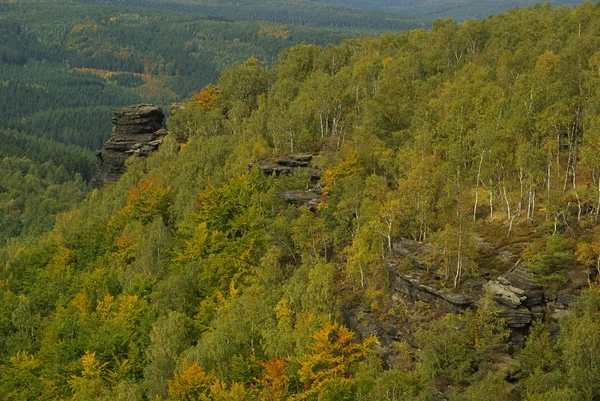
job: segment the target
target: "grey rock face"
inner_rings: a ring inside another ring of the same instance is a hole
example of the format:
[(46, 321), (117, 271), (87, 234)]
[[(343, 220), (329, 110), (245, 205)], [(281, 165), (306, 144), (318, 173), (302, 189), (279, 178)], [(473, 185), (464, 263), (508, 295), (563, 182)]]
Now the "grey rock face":
[(295, 155), (291, 155), (280, 157), (274, 160), (260, 160), (250, 164), (248, 168), (253, 168), (255, 167), (261, 171), (266, 175), (269, 176), (273, 174), (278, 177), (282, 175), (292, 174), (297, 168), (300, 168), (308, 174), (309, 174), (312, 182), (315, 183), (319, 181), (321, 177), (320, 171), (312, 166), (314, 156), (310, 154), (299, 154)]
[(323, 200), (323, 196), (319, 192), (313, 191), (285, 191), (277, 195), (287, 203), (298, 206), (304, 206), (308, 208), (313, 212), (317, 210), (319, 203)]
[(115, 126), (113, 133), (102, 149), (96, 153), (99, 163), (93, 183), (94, 187), (101, 187), (104, 183), (117, 181), (125, 171), (125, 161), (132, 156), (147, 156), (159, 148), (167, 131), (161, 127), (165, 116), (160, 108), (151, 104), (139, 104), (122, 108), (115, 111), (112, 121)]
[(493, 297), (495, 301), (501, 304), (508, 306), (512, 308), (518, 308), (527, 297), (524, 294), (524, 290), (502, 283), (498, 280), (491, 280), (486, 283), (483, 287), (485, 291), (489, 292)]
[(309, 175), (311, 183), (315, 188), (302, 191), (285, 191), (278, 194), (278, 197), (285, 201), (286, 203), (300, 207), (303, 206), (308, 208), (313, 212), (317, 211), (319, 203), (325, 199), (318, 187), (317, 184), (321, 177), (321, 171), (314, 167), (313, 163), (315, 156), (310, 154), (297, 154), (293, 155), (282, 156), (276, 159), (268, 160), (259, 160), (248, 165), (249, 169), (256, 168), (267, 176), (275, 175), (275, 177), (292, 174), (299, 169)]

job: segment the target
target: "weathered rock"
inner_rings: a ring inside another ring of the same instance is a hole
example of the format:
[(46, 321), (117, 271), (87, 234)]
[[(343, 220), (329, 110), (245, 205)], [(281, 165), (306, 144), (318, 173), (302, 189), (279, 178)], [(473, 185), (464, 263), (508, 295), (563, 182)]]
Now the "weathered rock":
[(526, 297), (528, 297), (521, 303), (524, 305), (528, 307), (532, 307), (541, 304), (543, 299), (543, 291), (531, 291), (526, 293)]
[(100, 187), (106, 182), (115, 182), (125, 171), (125, 161), (132, 156), (147, 156), (159, 148), (167, 131), (161, 127), (165, 116), (159, 107), (149, 104), (139, 104), (116, 110), (112, 121), (115, 125), (113, 133), (102, 149), (96, 153), (99, 160), (99, 165), (96, 172), (93, 183), (95, 187)]
[(262, 171), (265, 175), (270, 176), (274, 174), (278, 177), (281, 175), (285, 175), (292, 174), (298, 168), (300, 168), (308, 174), (312, 182), (315, 183), (319, 181), (321, 177), (321, 172), (312, 165), (314, 156), (310, 154), (299, 154), (295, 155), (290, 155), (270, 160), (260, 160), (248, 165), (250, 169), (255, 167)]
[(525, 327), (531, 323), (532, 319), (532, 313), (527, 308), (523, 306), (519, 306), (518, 308), (512, 308), (508, 306), (501, 305), (502, 309), (500, 316), (506, 320), (506, 324), (511, 328), (521, 328)]
[(581, 269), (568, 269), (567, 276), (570, 281), (570, 288), (576, 290), (580, 290), (589, 287), (589, 283), (590, 279), (589, 273)]
[(565, 305), (555, 302), (549, 302), (547, 305), (547, 309), (549, 312), (552, 319), (557, 322), (566, 317), (569, 311)]
[(472, 297), (468, 295), (443, 288), (437, 289), (433, 287), (422, 283), (419, 277), (416, 273), (412, 274), (406, 273), (399, 273), (392, 267), (389, 271), (394, 274), (396, 278), (395, 283), (395, 289), (400, 291), (410, 298), (416, 301), (423, 301), (428, 303), (439, 304), (447, 311), (456, 312), (463, 310), (474, 305), (476, 300)]
[(498, 282), (511, 287), (509, 288), (516, 288), (521, 292), (518, 294), (526, 297), (521, 300), (521, 304), (529, 307), (541, 304), (543, 299), (543, 292), (539, 283), (528, 270), (525, 265), (518, 265), (505, 274), (497, 278)]
[(576, 295), (563, 291), (559, 291), (557, 295), (557, 302), (563, 305), (567, 306), (577, 301), (578, 297)]
[(510, 307), (515, 308), (519, 307), (526, 298), (523, 290), (506, 284), (501, 283), (500, 280), (491, 280), (484, 285), (484, 290), (491, 294), (496, 302)]
[(248, 165), (249, 169), (256, 168), (267, 176), (272, 176), (279, 177), (283, 175), (289, 175), (300, 169), (309, 176), (311, 183), (315, 188), (302, 191), (292, 190), (278, 193), (278, 197), (284, 200), (286, 203), (297, 206), (303, 206), (308, 208), (313, 212), (317, 211), (319, 205), (326, 197), (322, 193), (317, 184), (321, 177), (321, 170), (317, 169), (313, 164), (316, 155), (308, 154), (294, 154), (266, 160), (259, 160)]
[(527, 269), (525, 265), (520, 264), (499, 278), (499, 280), (506, 280), (506, 282), (513, 286), (521, 289), (525, 291), (525, 293), (532, 291), (537, 291), (540, 287), (539, 283), (531, 274)]
[(317, 210), (319, 204), (324, 198), (319, 192), (313, 191), (285, 191), (277, 195), (287, 203), (297, 206), (304, 206), (308, 208), (313, 212)]
[(546, 308), (540, 305), (535, 305), (529, 310), (531, 310), (533, 319), (543, 319), (545, 316)]

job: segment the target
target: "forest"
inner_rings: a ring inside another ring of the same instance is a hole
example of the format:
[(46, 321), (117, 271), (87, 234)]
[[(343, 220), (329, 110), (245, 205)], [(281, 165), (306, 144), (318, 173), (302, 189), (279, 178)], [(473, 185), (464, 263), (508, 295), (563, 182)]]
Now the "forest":
[(239, 20), (266, 21), (287, 24), (307, 25), (317, 27), (331, 27), (378, 31), (393, 31), (426, 26), (429, 21), (413, 16), (406, 16), (399, 14), (392, 15), (384, 12), (373, 10), (367, 12), (350, 8), (343, 4), (330, 5), (308, 0), (175, 0), (101, 0), (97, 1), (87, 0), (79, 0), (83, 3), (110, 5), (122, 5), (180, 11), (215, 16), (229, 20)]
[[(263, 21), (233, 21), (213, 16), (133, 7), (87, 5), (63, 1), (39, 2), (0, 2), (0, 158), (4, 161), (7, 174), (0, 184), (0, 226), (9, 228), (0, 231), (0, 245), (15, 236), (36, 235), (53, 227), (55, 215), (81, 200), (91, 189), (87, 186), (94, 172), (96, 161), (93, 152), (101, 147), (112, 131), (111, 114), (117, 107), (146, 102), (160, 104), (168, 114), (171, 103), (179, 101), (218, 79), (220, 72), (234, 62), (257, 57), (271, 65), (276, 61), (278, 53), (287, 47), (303, 42), (324, 45), (369, 32), (330, 27), (303, 26)], [(70, 201), (57, 203), (50, 197), (52, 186), (59, 186), (75, 197)], [(24, 192), (18, 176), (31, 178), (30, 190)], [(33, 204), (53, 204), (48, 208), (34, 208)], [(370, 13), (356, 12), (357, 16), (370, 16)], [(57, 182), (48, 176), (61, 177)]]
[(511, 8), (533, 6), (537, 3), (547, 3), (555, 7), (563, 5), (574, 6), (582, 3), (584, 0), (552, 0), (541, 2), (533, 0), (464, 0), (460, 1), (454, 0), (317, 0), (321, 3), (358, 9), (383, 11), (399, 13), (405, 16), (416, 16), (424, 19), (447, 18), (453, 18), (459, 21), (466, 20), (472, 18), (485, 18), (489, 16), (503, 12)]
[[(281, 51), (273, 65), (253, 57), (230, 64), (215, 82), (195, 91), (167, 121), (168, 134), (158, 151), (147, 158), (131, 158), (121, 180), (89, 194), (77, 204), (82, 180), (61, 187), (73, 166), (33, 165), (23, 160), (3, 160), (0, 169), (13, 173), (14, 187), (45, 182), (48, 199), (65, 196), (75, 205), (58, 215), (50, 232), (9, 241), (0, 252), (0, 398), (4, 400), (360, 400), (543, 401), (600, 400), (600, 342), (600, 50), (600, 4), (587, 2), (575, 8), (543, 6), (517, 9), (479, 21), (437, 20), (431, 28), (344, 40), (338, 45), (300, 44)], [(27, 139), (42, 150), (43, 138), (25, 138), (10, 130), (8, 144)], [(304, 207), (296, 201), (309, 192), (318, 199), (317, 206)], [(272, 163), (295, 167), (276, 175)]]

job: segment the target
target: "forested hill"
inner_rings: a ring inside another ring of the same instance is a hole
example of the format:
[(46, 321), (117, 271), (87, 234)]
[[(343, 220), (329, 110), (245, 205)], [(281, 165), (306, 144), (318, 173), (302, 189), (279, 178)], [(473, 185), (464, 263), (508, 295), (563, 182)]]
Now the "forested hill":
[[(217, 79), (220, 73), (231, 63), (255, 57), (271, 65), (277, 60), (277, 54), (287, 47), (303, 42), (321, 45), (338, 44), (345, 38), (356, 36), (365, 32), (338, 28), (323, 28), (258, 21), (232, 21), (206, 15), (131, 7), (95, 6), (63, 1), (43, 2), (20, 1), (16, 2), (0, 2), (0, 203), (0, 247), (10, 238), (49, 230), (54, 223), (54, 215), (81, 201), (89, 189), (87, 185), (94, 171), (96, 162), (93, 151), (101, 147), (111, 133), (111, 115), (116, 108), (136, 103), (150, 102), (162, 105), (168, 114), (171, 102), (178, 101)], [(62, 190), (66, 196), (55, 196)]]
[(409, 17), (398, 14), (392, 15), (378, 11), (367, 11), (348, 8), (343, 4), (332, 6), (310, 0), (161, 0), (79, 0), (83, 3), (109, 5), (123, 5), (148, 8), (156, 8), (215, 16), (230, 20), (238, 20), (267, 21), (286, 24), (293, 24), (323, 27), (384, 31), (394, 31), (427, 26), (428, 21), (411, 16)]
[[(437, 21), (430, 31), (419, 30), (345, 41), (338, 46), (299, 45), (283, 51), (273, 69), (255, 59), (231, 65), (213, 85), (194, 95), (168, 122), (169, 133), (152, 157), (133, 159), (120, 181), (94, 192), (74, 210), (60, 215), (53, 231), (32, 241), (13, 241), (0, 257), (0, 400), (367, 400), (597, 400), (600, 396), (600, 292), (597, 286), (600, 255), (600, 106), (600, 6), (586, 3), (575, 9), (540, 6), (516, 10), (481, 21)], [(309, 195), (319, 204), (299, 205)]]
[(503, 12), (514, 7), (523, 7), (532, 6), (538, 3), (542, 4), (547, 3), (555, 7), (563, 5), (573, 6), (584, 2), (586, 0), (551, 0), (547, 1), (525, 0), (316, 0), (321, 3), (367, 10), (375, 10), (399, 13), (405, 16), (417, 16), (424, 19), (445, 18), (453, 18), (460, 21), (471, 18), (483, 18)]

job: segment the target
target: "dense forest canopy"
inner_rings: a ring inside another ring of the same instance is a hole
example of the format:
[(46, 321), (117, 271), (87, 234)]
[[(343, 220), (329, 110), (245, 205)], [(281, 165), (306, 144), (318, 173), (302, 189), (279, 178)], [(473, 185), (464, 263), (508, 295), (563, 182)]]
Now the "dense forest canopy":
[[(191, 97), (168, 121), (169, 132), (159, 151), (147, 159), (133, 159), (120, 181), (93, 193), (74, 209), (59, 216), (52, 231), (33, 240), (12, 242), (0, 255), (0, 398), (7, 400), (435, 400), (599, 400), (600, 293), (594, 283), (600, 270), (600, 135), (600, 6), (588, 2), (576, 8), (541, 6), (516, 10), (481, 21), (437, 20), (430, 31), (419, 30), (344, 41), (340, 46), (302, 44), (281, 52), (273, 68), (255, 58), (229, 66), (216, 83)], [(540, 287), (537, 309), (501, 307), (495, 298), (483, 295), (475, 308), (447, 314), (432, 301), (414, 301), (397, 290), (394, 277), (406, 271), (428, 278), (428, 295), (444, 293), (456, 301), (478, 281), (496, 277), (519, 264)], [(323, 174), (316, 185), (310, 173), (297, 169), (292, 175), (268, 176), (248, 164), (298, 153), (311, 153)], [(0, 168), (18, 174), (35, 170), (22, 181), (47, 180), (48, 190), (66, 174), (4, 159)], [(292, 191), (318, 193), (322, 198), (316, 210), (285, 203), (280, 194)], [(515, 331), (505, 311), (523, 311), (540, 319)], [(420, 253), (404, 252), (403, 242), (419, 247)], [(519, 347), (517, 333), (527, 337)], [(561, 302), (562, 310), (547, 309)], [(583, 273), (583, 286), (574, 284)]]
[(584, 2), (584, 0), (551, 0), (547, 1), (525, 0), (316, 0), (321, 3), (346, 7), (368, 10), (378, 10), (398, 13), (408, 16), (414, 15), (426, 19), (430, 19), (438, 17), (448, 18), (448, 17), (460, 20), (472, 18), (483, 18), (503, 12), (514, 7), (523, 7), (532, 6), (538, 3), (542, 4), (547, 3), (555, 7), (563, 5), (573, 6)]
[(238, 20), (267, 21), (286, 24), (294, 24), (324, 27), (351, 28), (352, 29), (393, 31), (425, 26), (428, 22), (413, 16), (391, 15), (387, 13), (374, 11), (367, 12), (348, 8), (343, 4), (337, 4), (343, 7), (335, 7), (309, 0), (146, 0), (79, 0), (83, 3), (110, 5), (122, 5), (190, 12), (220, 17), (229, 20)]
[[(84, 5), (66, 1), (38, 2), (0, 2), (0, 155), (5, 167), (26, 164), (37, 168), (10, 170), (0, 184), (0, 226), (8, 228), (0, 230), (0, 244), (4, 244), (7, 238), (46, 231), (52, 227), (56, 213), (65, 210), (82, 199), (90, 188), (84, 184), (91, 180), (96, 163), (93, 151), (100, 148), (112, 132), (111, 115), (116, 108), (131, 104), (147, 102), (159, 104), (168, 113), (172, 102), (179, 101), (209, 83), (214, 83), (225, 68), (234, 62), (256, 57), (271, 65), (276, 61), (278, 53), (287, 47), (303, 42), (321, 45), (340, 43), (342, 39), (359, 35), (359, 31), (330, 27), (324, 28), (261, 21), (233, 21), (213, 16), (131, 7)], [(55, 184), (74, 196), (69, 202), (56, 203), (48, 191)], [(19, 183), (21, 177), (32, 176), (37, 184), (26, 192)], [(54, 172), (49, 176), (61, 176), (57, 183), (41, 170)], [(48, 208), (33, 207), (37, 203), (54, 205)], [(354, 13), (369, 17), (370, 13)]]

